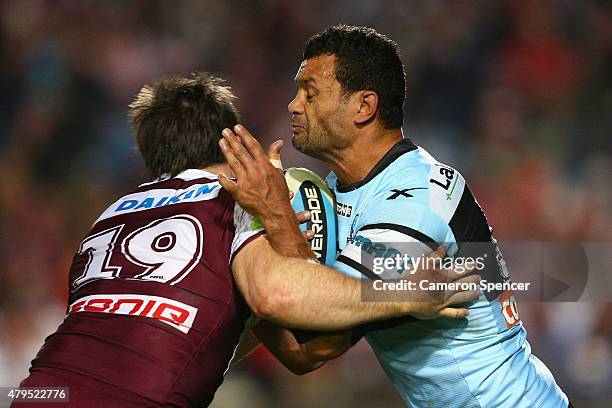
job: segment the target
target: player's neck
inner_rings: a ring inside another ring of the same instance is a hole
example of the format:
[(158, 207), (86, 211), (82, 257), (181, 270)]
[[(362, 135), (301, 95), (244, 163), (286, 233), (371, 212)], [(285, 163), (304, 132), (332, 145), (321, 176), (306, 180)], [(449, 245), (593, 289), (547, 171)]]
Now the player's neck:
[(353, 144), (344, 150), (336, 157), (327, 163), (330, 170), (336, 174), (339, 185), (349, 185), (363, 181), (374, 167), (391, 148), (403, 138), (403, 134), (401, 129), (386, 129), (379, 132), (367, 135), (359, 135)]
[(208, 172), (216, 175), (223, 174), (229, 177), (233, 177), (235, 175), (234, 174), (229, 166), (225, 163), (219, 163), (217, 164), (213, 164), (208, 166), (200, 167), (200, 170), (206, 171)]

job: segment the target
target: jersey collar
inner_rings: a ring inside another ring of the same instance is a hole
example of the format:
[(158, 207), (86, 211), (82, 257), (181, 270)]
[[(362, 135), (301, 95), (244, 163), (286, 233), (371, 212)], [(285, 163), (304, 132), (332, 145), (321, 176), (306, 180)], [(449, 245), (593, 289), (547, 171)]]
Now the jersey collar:
[(174, 177), (188, 181), (193, 179), (206, 177), (213, 180), (218, 179), (217, 175), (205, 170), (199, 169), (187, 169), (182, 172)]
[(358, 188), (366, 184), (379, 174), (398, 158), (402, 155), (418, 148), (410, 139), (404, 138), (393, 146), (379, 161), (372, 169), (364, 179), (355, 183), (341, 186), (336, 180), (336, 190), (341, 193), (345, 193), (356, 190)]
[[(217, 175), (204, 170), (198, 169), (187, 169), (173, 177), (188, 181), (199, 178), (208, 178), (212, 180), (217, 180), (218, 176)], [(152, 184), (162, 181), (168, 180), (172, 178), (169, 173), (164, 173), (159, 177), (151, 181), (140, 184), (139, 187), (143, 187)]]

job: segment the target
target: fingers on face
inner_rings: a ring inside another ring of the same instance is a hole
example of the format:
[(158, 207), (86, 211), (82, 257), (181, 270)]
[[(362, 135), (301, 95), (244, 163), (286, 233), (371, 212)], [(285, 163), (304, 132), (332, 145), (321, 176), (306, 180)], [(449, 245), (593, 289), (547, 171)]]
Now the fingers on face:
[(239, 179), (245, 176), (246, 171), (244, 167), (236, 156), (236, 155), (230, 144), (228, 143), (227, 139), (222, 139), (219, 143), (223, 154), (229, 166), (233, 172)]
[(228, 129), (224, 129), (222, 134), (229, 147), (233, 152), (235, 156), (247, 170), (250, 165), (252, 160), (249, 154), (243, 145), (238, 137), (232, 131)]
[[(240, 138), (240, 139), (248, 151), (254, 159), (258, 160), (262, 160), (267, 157), (265, 154), (261, 145), (244, 126), (238, 124), (234, 127), (234, 131)], [(280, 153), (280, 147), (279, 150)]]

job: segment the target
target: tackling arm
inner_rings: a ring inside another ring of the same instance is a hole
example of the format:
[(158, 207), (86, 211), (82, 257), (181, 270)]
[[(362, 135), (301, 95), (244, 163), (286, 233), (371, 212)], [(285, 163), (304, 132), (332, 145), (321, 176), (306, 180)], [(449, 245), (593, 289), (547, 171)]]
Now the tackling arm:
[(260, 317), (284, 326), (315, 330), (334, 330), (345, 329), (369, 321), (398, 316), (414, 312), (421, 308), (420, 302), (361, 302), (360, 284), (358, 280), (347, 277), (313, 261), (295, 258), (284, 257), (273, 250), (267, 238), (261, 237), (248, 244), (235, 256), (232, 268), (238, 286), (252, 310)]
[[(350, 339), (350, 331), (334, 332), (319, 332), (317, 337), (307, 342), (298, 342), (293, 332), (274, 323), (261, 319), (255, 326), (244, 335), (232, 364), (236, 364), (258, 346), (260, 341), (285, 367), (295, 374), (302, 375), (317, 369), (323, 365), (325, 361), (337, 357), (350, 348), (350, 341), (337, 341), (346, 336)], [(306, 258), (315, 258), (305, 240), (289, 226), (279, 222), (275, 223), (267, 223), (268, 239), (272, 247), (282, 255)], [(297, 215), (299, 221), (304, 221), (306, 217), (303, 212)]]
[[(295, 374), (302, 375), (320, 368), (326, 361), (340, 356), (351, 347), (351, 330), (347, 330), (331, 332), (306, 332), (314, 334), (310, 341), (298, 341), (294, 332), (269, 321), (261, 320), (253, 329), (254, 334), (279, 361), (288, 369)], [(267, 236), (272, 248), (282, 255), (308, 259), (315, 257), (305, 240), (291, 228), (286, 219), (277, 222), (266, 221)], [(301, 223), (304, 219), (299, 218), (303, 214), (298, 214), (298, 219)]]

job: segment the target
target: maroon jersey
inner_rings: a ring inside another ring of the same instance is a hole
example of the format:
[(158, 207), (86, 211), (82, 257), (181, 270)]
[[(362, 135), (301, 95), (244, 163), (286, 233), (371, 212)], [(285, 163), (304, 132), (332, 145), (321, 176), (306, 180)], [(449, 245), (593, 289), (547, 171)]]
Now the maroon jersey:
[[(230, 265), (233, 255), (250, 240), (264, 232), (250, 215), (240, 208), (220, 185), (216, 176), (201, 170), (190, 169), (173, 178), (145, 184), (113, 203), (96, 221), (75, 255), (70, 272), (70, 295), (66, 318), (55, 333), (49, 336), (32, 364), (30, 377), (50, 375), (71, 382), (74, 387), (111, 397), (119, 396), (126, 401), (145, 406), (207, 406), (221, 383), (250, 313), (233, 280)], [(27, 378), (22, 385), (33, 386)]]

